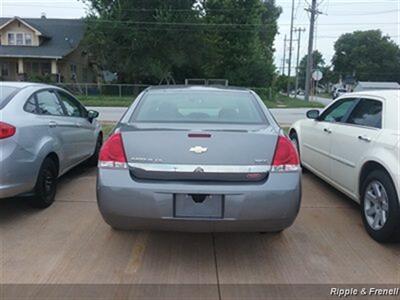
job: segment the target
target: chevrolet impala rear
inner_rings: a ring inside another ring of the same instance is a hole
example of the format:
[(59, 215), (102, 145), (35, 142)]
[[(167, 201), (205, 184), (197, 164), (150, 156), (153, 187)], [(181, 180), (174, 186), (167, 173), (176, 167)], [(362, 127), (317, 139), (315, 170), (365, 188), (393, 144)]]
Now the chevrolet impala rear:
[(297, 153), (293, 145), (276, 123), (274, 119), (257, 94), (249, 90), (228, 88), (198, 87), (157, 87), (144, 91), (128, 110), (102, 148), (98, 167), (97, 196), (100, 211), (105, 221), (113, 228), (211, 232), (216, 231), (244, 231), (279, 232), (290, 226), (298, 214), (301, 198), (301, 170)]

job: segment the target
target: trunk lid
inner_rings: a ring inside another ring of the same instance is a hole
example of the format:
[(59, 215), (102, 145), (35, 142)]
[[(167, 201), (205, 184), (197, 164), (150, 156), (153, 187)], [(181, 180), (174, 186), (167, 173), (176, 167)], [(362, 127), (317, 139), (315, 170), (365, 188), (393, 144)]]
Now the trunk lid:
[[(209, 130), (161, 129), (140, 129), (136, 127), (131, 127), (122, 131), (123, 143), (132, 175), (138, 178), (147, 179), (180, 180), (221, 180), (236, 181), (249, 180), (248, 173), (262, 173), (262, 176), (254, 176), (251, 181), (265, 179), (268, 172), (267, 166), (271, 164), (274, 154), (278, 135), (272, 128), (263, 126), (263, 128), (234, 128)], [(206, 134), (210, 137), (196, 137)]]

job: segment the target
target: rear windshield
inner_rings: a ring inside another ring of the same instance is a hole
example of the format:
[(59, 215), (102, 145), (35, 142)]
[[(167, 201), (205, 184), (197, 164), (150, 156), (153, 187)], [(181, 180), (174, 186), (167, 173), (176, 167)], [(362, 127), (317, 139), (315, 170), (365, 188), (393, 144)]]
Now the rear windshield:
[(14, 87), (6, 86), (4, 86), (0, 85), (0, 108), (3, 108), (5, 105), (7, 101), (8, 103), (9, 98), (13, 96), (14, 94), (18, 89)]
[(256, 100), (252, 94), (244, 92), (217, 91), (213, 92), (195, 91), (173, 92), (149, 92), (140, 102), (131, 119), (131, 122), (177, 123), (218, 123), (241, 124), (265, 124), (266, 120)]

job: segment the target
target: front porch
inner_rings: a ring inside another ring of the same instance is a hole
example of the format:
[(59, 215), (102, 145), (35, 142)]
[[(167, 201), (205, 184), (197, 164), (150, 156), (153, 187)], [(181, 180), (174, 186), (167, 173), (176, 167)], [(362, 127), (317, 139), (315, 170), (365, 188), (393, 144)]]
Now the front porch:
[(42, 81), (61, 82), (61, 77), (59, 71), (58, 61), (56, 59), (52, 59), (8, 58), (0, 58), (0, 81)]

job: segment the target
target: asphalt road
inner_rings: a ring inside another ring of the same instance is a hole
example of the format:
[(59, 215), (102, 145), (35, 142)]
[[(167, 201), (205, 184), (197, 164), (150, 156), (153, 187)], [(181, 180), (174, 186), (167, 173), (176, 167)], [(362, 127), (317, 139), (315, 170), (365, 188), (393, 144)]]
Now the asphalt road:
[(304, 173), (303, 186), (303, 200), (300, 213), (294, 225), (280, 234), (241, 233), (205, 234), (135, 231), (128, 232), (114, 231), (102, 220), (97, 207), (95, 193), (95, 169), (77, 168), (62, 178), (55, 204), (46, 210), (29, 209), (24, 199), (8, 199), (0, 202), (0, 283), (29, 284), (191, 284), (198, 286), (210, 284), (210, 288), (203, 289), (204, 298), (221, 299), (230, 291), (222, 288), (229, 284), (377, 284), (400, 284), (400, 245), (381, 245), (370, 239), (363, 228), (359, 213), (359, 206), (309, 173)]
[[(306, 108), (296, 108), (292, 109), (271, 109), (272, 113), (278, 122), (280, 124), (284, 126), (287, 125), (287, 127), (298, 120), (306, 118), (306, 112), (310, 109)], [(117, 107), (90, 107), (90, 109), (94, 109), (100, 113), (99, 120), (101, 121), (116, 122), (120, 119), (127, 108)]]

